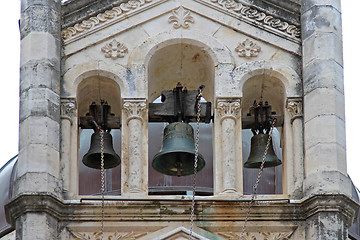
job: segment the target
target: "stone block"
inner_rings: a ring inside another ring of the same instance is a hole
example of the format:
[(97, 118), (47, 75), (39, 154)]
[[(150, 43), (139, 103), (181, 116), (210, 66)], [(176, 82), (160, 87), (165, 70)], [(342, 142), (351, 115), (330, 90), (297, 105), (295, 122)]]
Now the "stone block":
[(61, 18), (60, 13), (50, 6), (38, 5), (32, 5), (27, 8), (22, 12), (20, 20), (21, 39), (25, 38), (29, 34), (32, 32), (47, 32), (51, 34), (56, 38), (60, 40)]
[(333, 60), (318, 60), (314, 61), (303, 69), (303, 84), (304, 96), (315, 89), (320, 88), (333, 88), (337, 90), (341, 93), (344, 93), (343, 71), (343, 67)]
[(341, 0), (326, 0), (328, 1), (320, 0), (305, 0), (307, 1), (302, 1), (302, 11), (305, 12), (310, 10), (311, 8), (316, 7), (322, 6), (326, 7), (330, 7), (335, 9), (340, 12), (341, 12)]
[(60, 99), (58, 94), (47, 88), (31, 88), (23, 92), (20, 96), (20, 122), (27, 118), (31, 116), (48, 117), (57, 122), (61, 121), (60, 120)]
[(335, 33), (340, 39), (342, 35), (341, 18), (341, 14), (337, 9), (330, 5), (322, 5), (318, 6), (316, 5), (311, 8), (302, 15), (302, 38), (303, 40), (308, 38), (315, 34), (324, 33)]
[(38, 117), (29, 117), (20, 123), (19, 144), (19, 148), (20, 152), (23, 148), (25, 148), (29, 145), (33, 144), (37, 144), (47, 146), (54, 149), (54, 150), (59, 151), (59, 135), (60, 127), (59, 123), (49, 118), (40, 116)]
[[(303, 41), (303, 63), (306, 68), (310, 63), (311, 65), (314, 61), (323, 60), (333, 60), (341, 66), (343, 66), (342, 47), (342, 39), (333, 33), (322, 33), (320, 34), (314, 34)], [(324, 51), (324, 46), (326, 46), (326, 51)]]
[(341, 119), (335, 115), (320, 115), (306, 122), (305, 121), (304, 130), (305, 149), (306, 151), (312, 147), (318, 144), (322, 144), (335, 143), (345, 148), (345, 121)]
[(20, 94), (24, 93), (31, 88), (46, 88), (53, 91), (54, 93), (59, 94), (60, 92), (60, 79), (58, 66), (55, 66), (52, 62), (46, 61), (31, 61), (26, 64), (20, 67), (20, 77), (21, 81), (20, 88)]
[(54, 36), (49, 33), (45, 32), (32, 32), (21, 40), (21, 66), (25, 65), (30, 61), (48, 61), (52, 63), (56, 69), (59, 69), (60, 59), (60, 44), (59, 39), (54, 38)]
[(334, 88), (317, 88), (312, 91), (304, 96), (304, 121), (307, 122), (312, 119), (320, 115), (336, 115), (341, 119), (345, 121), (345, 103), (344, 94), (340, 92)]
[(336, 143), (319, 143), (305, 150), (305, 171), (307, 174), (314, 173), (318, 173), (322, 171), (338, 171), (346, 175), (346, 152), (344, 147)]

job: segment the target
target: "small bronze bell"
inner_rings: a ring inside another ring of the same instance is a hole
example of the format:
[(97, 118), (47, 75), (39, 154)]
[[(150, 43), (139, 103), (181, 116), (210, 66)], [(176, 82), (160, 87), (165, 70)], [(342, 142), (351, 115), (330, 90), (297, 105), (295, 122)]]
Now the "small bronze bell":
[[(267, 143), (269, 136), (269, 134), (264, 134), (260, 133), (262, 134), (257, 134), (252, 137), (251, 140), (251, 149), (250, 154), (247, 161), (245, 162), (244, 167), (249, 168), (260, 168)], [(282, 163), (281, 161), (276, 155), (273, 149), (272, 139), (270, 141), (269, 147), (265, 160), (264, 168), (270, 167), (274, 167), (279, 165)]]
[[(96, 132), (92, 134), (90, 147), (88, 151), (84, 156), (82, 160), (83, 163), (87, 166), (91, 168), (100, 169), (101, 167), (101, 137), (100, 132)], [(106, 132), (104, 132), (103, 144), (104, 144), (104, 169), (113, 168), (119, 165), (121, 161), (120, 157), (116, 153), (113, 148), (112, 137), (110, 133)]]
[[(195, 156), (194, 135), (194, 130), (189, 124), (181, 122), (175, 122), (170, 124), (166, 127), (164, 131), (163, 144), (163, 148), (159, 153), (155, 155), (152, 164), (153, 168), (159, 172), (167, 175), (176, 176), (184, 176), (194, 174), (194, 160)], [(205, 166), (205, 162), (203, 156), (198, 153), (197, 171), (199, 171)]]

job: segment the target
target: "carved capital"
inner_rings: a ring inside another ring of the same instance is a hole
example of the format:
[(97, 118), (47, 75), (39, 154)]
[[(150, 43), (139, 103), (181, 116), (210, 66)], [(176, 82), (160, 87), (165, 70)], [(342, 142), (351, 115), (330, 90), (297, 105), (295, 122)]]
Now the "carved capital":
[(130, 120), (134, 119), (138, 119), (142, 121), (143, 122), (145, 117), (146, 109), (146, 100), (144, 99), (124, 99), (123, 106), (123, 110), (124, 108), (126, 115), (127, 113), (127, 124)]
[(291, 124), (296, 118), (300, 118), (303, 117), (303, 102), (302, 98), (289, 98), (287, 99), (286, 108), (291, 118)]
[(61, 118), (64, 119), (68, 119), (72, 124), (72, 120), (76, 115), (76, 102), (75, 98), (65, 98), (61, 99)]
[(239, 118), (239, 114), (241, 110), (241, 99), (237, 98), (219, 98), (218, 100), (217, 98), (216, 107), (217, 115), (221, 118), (221, 122), (224, 120), (222, 119), (231, 118), (235, 120), (235, 121)]

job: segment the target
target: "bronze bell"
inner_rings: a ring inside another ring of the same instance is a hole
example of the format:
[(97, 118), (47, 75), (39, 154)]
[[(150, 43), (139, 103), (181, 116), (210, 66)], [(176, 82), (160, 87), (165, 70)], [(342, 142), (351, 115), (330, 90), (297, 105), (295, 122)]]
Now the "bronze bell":
[[(167, 175), (176, 176), (184, 176), (194, 174), (195, 147), (194, 144), (194, 130), (189, 124), (181, 122), (175, 122), (168, 125), (164, 130), (163, 145), (162, 149), (159, 153), (155, 155), (152, 164), (153, 168), (159, 172)], [(197, 171), (199, 171), (205, 166), (205, 162), (203, 156), (198, 153)]]
[[(92, 134), (91, 139), (91, 143), (90, 147), (88, 151), (84, 156), (82, 160), (83, 163), (87, 166), (91, 168), (100, 169), (101, 167), (101, 137), (100, 132), (96, 132)], [(121, 160), (118, 154), (114, 151), (113, 147), (112, 138), (111, 134), (107, 132), (104, 132), (103, 142), (104, 146), (104, 169), (113, 168), (120, 164)]]
[[(260, 168), (267, 143), (269, 136), (269, 134), (261, 134), (263, 133), (255, 135), (251, 138), (251, 149), (250, 154), (247, 161), (245, 162), (244, 167), (249, 168)], [(264, 168), (270, 167), (274, 167), (279, 165), (282, 163), (281, 161), (276, 155), (273, 149), (272, 139), (271, 138), (269, 148), (265, 159)]]

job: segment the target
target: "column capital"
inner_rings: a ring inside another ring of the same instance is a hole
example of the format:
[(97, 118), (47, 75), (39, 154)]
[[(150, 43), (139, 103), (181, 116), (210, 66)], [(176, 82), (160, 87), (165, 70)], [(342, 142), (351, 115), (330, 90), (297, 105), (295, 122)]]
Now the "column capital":
[(72, 120), (76, 115), (76, 102), (75, 98), (61, 98), (61, 119), (66, 119), (70, 121), (72, 125), (73, 120)]
[(217, 112), (221, 119), (221, 123), (224, 119), (228, 118), (231, 118), (235, 120), (235, 121), (239, 118), (239, 114), (241, 110), (241, 98), (217, 98), (216, 101), (216, 106), (215, 108)]
[(128, 122), (133, 119), (138, 119), (144, 122), (145, 115), (147, 107), (146, 100), (147, 99), (123, 99), (123, 108), (128, 116), (126, 121)]
[(303, 99), (300, 97), (288, 97), (286, 103), (286, 108), (291, 118), (291, 124), (297, 118), (302, 118), (303, 116)]

